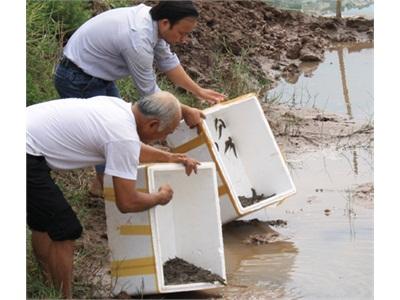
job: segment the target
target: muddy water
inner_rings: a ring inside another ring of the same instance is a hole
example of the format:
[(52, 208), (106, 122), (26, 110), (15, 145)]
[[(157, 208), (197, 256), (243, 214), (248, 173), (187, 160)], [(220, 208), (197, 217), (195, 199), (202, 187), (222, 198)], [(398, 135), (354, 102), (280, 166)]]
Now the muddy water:
[(314, 107), (343, 115), (351, 119), (363, 121), (369, 120), (373, 118), (373, 56), (374, 52), (372, 43), (365, 43), (361, 44), (354, 44), (342, 45), (325, 53), (325, 60), (321, 63), (304, 63), (300, 65), (301, 75), (295, 79), (295, 83), (288, 83), (282, 79), (276, 87), (268, 92), (268, 98), (297, 107)]
[(256, 299), (371, 299), (373, 295), (373, 212), (371, 200), (367, 199), (356, 200), (351, 192), (354, 186), (373, 181), (373, 171), (372, 154), (365, 150), (356, 150), (340, 152), (326, 150), (321, 152), (304, 154), (291, 161), (293, 179), (298, 189), (297, 194), (275, 208), (265, 209), (249, 216), (244, 219), (258, 218), (264, 220), (285, 219), (289, 224), (285, 227), (274, 227), (282, 236), (282, 241), (264, 245), (243, 245), (243, 237), (259, 230), (255, 228), (230, 228), (224, 231), (224, 237), (229, 286), (222, 292), (225, 298), (240, 299), (244, 297)]
[[(336, 16), (336, 0), (303, 1), (283, 0), (264, 0), (269, 4), (277, 8), (284, 9), (301, 11), (305, 13), (321, 15), (326, 16)], [(370, 0), (360, 0), (356, 1), (342, 1), (342, 9), (341, 9), (343, 17), (352, 17), (361, 16), (367, 18), (373, 18), (374, 14), (374, 1)]]
[[(296, 194), (277, 207), (264, 209), (244, 218), (248, 220), (255, 218), (266, 221), (280, 219), (287, 220), (287, 226), (272, 228), (280, 233), (281, 241), (263, 245), (244, 245), (243, 240), (249, 235), (259, 232), (260, 228), (242, 227), (225, 227), (224, 234), (225, 251), (229, 285), (221, 293), (224, 298), (235, 299), (373, 299), (373, 201), (370, 193), (367, 197), (356, 197), (355, 190), (367, 183), (373, 186), (373, 150), (362, 146), (349, 150), (338, 150), (325, 148), (306, 153), (287, 153), (287, 159), (297, 190)], [(328, 111), (344, 115), (351, 119), (362, 122), (373, 119), (373, 72), (373, 46), (364, 44), (342, 47), (327, 53), (325, 61), (318, 65), (303, 65), (303, 73), (295, 84), (282, 83), (271, 92), (280, 92), (288, 104), (295, 106), (312, 106)], [(314, 101), (306, 101), (305, 91), (309, 97)]]

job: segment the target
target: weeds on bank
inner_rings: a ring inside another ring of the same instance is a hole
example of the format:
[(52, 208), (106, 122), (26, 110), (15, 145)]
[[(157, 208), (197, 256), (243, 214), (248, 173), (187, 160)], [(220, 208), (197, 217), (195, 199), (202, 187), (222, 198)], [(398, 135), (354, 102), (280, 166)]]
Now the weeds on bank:
[(214, 57), (214, 64), (212, 72), (212, 80), (220, 85), (221, 91), (231, 99), (250, 92), (256, 92), (263, 97), (269, 85), (269, 83), (266, 78), (258, 74), (253, 74), (246, 59), (248, 58), (248, 50), (244, 49), (241, 49), (240, 55), (235, 55), (226, 44), (224, 47), (224, 42), (222, 42), (223, 46), (223, 50), (216, 53)]
[(27, 52), (26, 103), (30, 105), (52, 99), (58, 98), (53, 81), (53, 76), (54, 68), (61, 53), (64, 36), (70, 34), (85, 21), (91, 16), (87, 1), (64, 1), (50, 0), (46, 1), (28, 0), (26, 5), (26, 46)]

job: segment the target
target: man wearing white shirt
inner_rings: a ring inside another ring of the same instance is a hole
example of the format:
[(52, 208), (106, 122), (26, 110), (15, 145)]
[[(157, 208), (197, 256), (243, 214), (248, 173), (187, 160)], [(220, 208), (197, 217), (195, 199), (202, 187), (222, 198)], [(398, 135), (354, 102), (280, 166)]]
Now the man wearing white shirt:
[(182, 154), (174, 154), (156, 149), (144, 144), (163, 139), (177, 127), (182, 116), (179, 101), (169, 92), (158, 92), (145, 98), (133, 105), (117, 98), (106, 96), (99, 96), (94, 99), (64, 99), (45, 102), (27, 107), (27, 138), (26, 142), (27, 162), (27, 220), (32, 233), (32, 248), (47, 278), (63, 291), (64, 297), (71, 298), (71, 292), (74, 240), (81, 236), (82, 227), (74, 212), (50, 176), (50, 170), (66, 170), (86, 167), (105, 162), (105, 173), (112, 176), (116, 197), (116, 205), (122, 213), (143, 211), (157, 205), (165, 205), (172, 199), (173, 190), (167, 185), (161, 186), (158, 192), (149, 194), (135, 190), (138, 162), (174, 162), (184, 164), (188, 175), (193, 171), (197, 171), (198, 162)]
[[(195, 27), (197, 23), (198, 12), (191, 1), (160, 1), (160, 3), (152, 8), (143, 4), (131, 7), (112, 9), (95, 16), (83, 24), (70, 38), (63, 51), (63, 57), (55, 72), (55, 85), (62, 98), (72, 97), (87, 98), (98, 95), (106, 95), (120, 97), (114, 81), (130, 75), (141, 96), (149, 95), (160, 90), (157, 84), (155, 72), (153, 67), (154, 63), (174, 84), (183, 88), (192, 93), (198, 98), (213, 103), (223, 100), (225, 96), (213, 90), (202, 88), (193, 81), (184, 70), (176, 54), (172, 53), (169, 45), (187, 42), (188, 36)], [(200, 111), (183, 106), (183, 116), (189, 126), (197, 125), (200, 120)]]
[[(179, 59), (170, 49), (170, 44), (184, 43), (197, 24), (198, 12), (191, 1), (161, 1), (158, 5), (151, 7), (141, 4), (136, 6), (112, 9), (95, 16), (83, 24), (70, 38), (63, 51), (63, 57), (55, 72), (55, 86), (61, 98), (88, 98), (100, 95), (120, 97), (119, 92), (114, 81), (130, 75), (141, 96), (149, 95), (160, 90), (156, 81), (156, 75), (153, 67), (154, 63), (159, 71), (163, 72), (175, 85), (179, 86), (192, 93), (198, 98), (212, 103), (216, 103), (224, 99), (224, 95), (210, 89), (202, 88), (190, 78), (181, 65)], [(190, 128), (199, 124), (204, 115), (200, 110), (181, 104), (183, 118)], [(103, 180), (104, 166), (97, 164), (96, 169), (97, 176), (90, 189), (91, 194), (100, 195)]]

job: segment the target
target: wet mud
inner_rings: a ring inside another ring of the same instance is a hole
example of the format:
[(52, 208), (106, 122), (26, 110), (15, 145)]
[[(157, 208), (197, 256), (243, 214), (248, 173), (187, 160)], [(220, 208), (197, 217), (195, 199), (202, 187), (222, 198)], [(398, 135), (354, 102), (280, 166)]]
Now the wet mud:
[(263, 244), (267, 244), (285, 240), (286, 238), (282, 236), (279, 232), (271, 228), (271, 226), (282, 227), (287, 226), (287, 221), (281, 220), (282, 219), (262, 221), (258, 219), (253, 219), (249, 220), (237, 220), (230, 222), (224, 226), (224, 230), (246, 230), (249, 234), (241, 238), (244, 244), (258, 245)]
[(194, 265), (180, 258), (174, 257), (176, 258), (168, 260), (164, 263), (163, 268), (164, 276), (166, 285), (186, 284), (190, 283), (203, 282), (209, 282), (211, 283), (218, 282), (225, 285), (224, 279), (218, 275), (213, 273), (209, 271)]

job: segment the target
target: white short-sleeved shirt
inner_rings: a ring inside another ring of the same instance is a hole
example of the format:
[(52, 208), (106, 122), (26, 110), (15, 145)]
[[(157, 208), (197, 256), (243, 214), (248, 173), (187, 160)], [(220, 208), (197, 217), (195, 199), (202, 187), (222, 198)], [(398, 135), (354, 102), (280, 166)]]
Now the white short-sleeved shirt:
[(171, 52), (169, 44), (165, 40), (158, 38), (158, 21), (153, 21), (149, 12), (151, 7), (141, 4), (136, 6), (112, 9), (95, 16), (86, 22), (72, 35), (64, 49), (64, 55), (82, 69), (85, 73), (105, 80), (112, 81), (131, 75), (142, 97), (151, 94), (160, 90), (157, 84), (153, 66), (155, 63), (161, 72), (169, 71), (180, 64), (178, 57)]
[(49, 101), (27, 107), (26, 152), (32, 155), (45, 157), (50, 168), (60, 170), (74, 169), (106, 163), (105, 173), (110, 175), (128, 179), (136, 180), (141, 144), (137, 131), (135, 118), (131, 109), (132, 105), (118, 98), (105, 96), (98, 96), (87, 99), (77, 99), (73, 98)]

